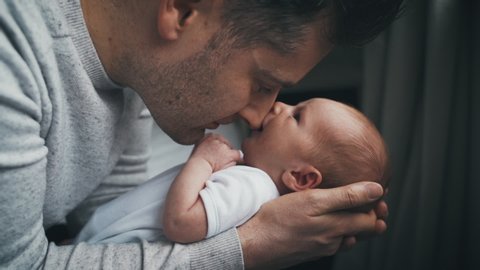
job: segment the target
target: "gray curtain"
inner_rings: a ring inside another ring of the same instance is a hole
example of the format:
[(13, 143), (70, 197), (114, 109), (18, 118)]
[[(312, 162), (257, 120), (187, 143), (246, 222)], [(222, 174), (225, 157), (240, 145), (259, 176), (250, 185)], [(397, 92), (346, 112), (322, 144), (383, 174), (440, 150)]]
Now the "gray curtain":
[(353, 250), (337, 255), (334, 262), (334, 270), (349, 269), (480, 269), (480, 0), (411, 0), (408, 4), (401, 18), (394, 23), (391, 28), (366, 48), (364, 70), (365, 74), (362, 95), (362, 109), (378, 126), (385, 138), (389, 148), (393, 171), (393, 175), (387, 200), (390, 211), (388, 222), (389, 228), (386, 234), (371, 241), (358, 244)]

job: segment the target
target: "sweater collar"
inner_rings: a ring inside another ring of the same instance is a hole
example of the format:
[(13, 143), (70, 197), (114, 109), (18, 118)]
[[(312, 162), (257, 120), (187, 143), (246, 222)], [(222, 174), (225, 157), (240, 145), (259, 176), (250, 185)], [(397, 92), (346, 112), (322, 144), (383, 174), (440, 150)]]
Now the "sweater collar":
[(81, 7), (80, 0), (61, 0), (60, 4), (67, 22), (70, 28), (70, 36), (78, 52), (81, 61), (87, 73), (95, 88), (104, 90), (122, 88), (121, 86), (113, 82), (108, 76), (101, 62), (87, 28)]

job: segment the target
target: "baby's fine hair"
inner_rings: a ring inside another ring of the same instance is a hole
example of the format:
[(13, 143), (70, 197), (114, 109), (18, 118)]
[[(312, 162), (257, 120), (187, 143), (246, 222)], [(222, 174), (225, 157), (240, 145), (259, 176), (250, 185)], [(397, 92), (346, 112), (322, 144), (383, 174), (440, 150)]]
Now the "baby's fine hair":
[(319, 130), (318, 143), (318, 147), (314, 151), (315, 166), (319, 169), (322, 175), (322, 181), (321, 188), (328, 188), (335, 187), (362, 181), (374, 181), (379, 183), (385, 188), (388, 184), (390, 176), (390, 169), (388, 155), (386, 145), (382, 137), (376, 127), (368, 118), (355, 108), (339, 102), (338, 118), (331, 122), (329, 127)]

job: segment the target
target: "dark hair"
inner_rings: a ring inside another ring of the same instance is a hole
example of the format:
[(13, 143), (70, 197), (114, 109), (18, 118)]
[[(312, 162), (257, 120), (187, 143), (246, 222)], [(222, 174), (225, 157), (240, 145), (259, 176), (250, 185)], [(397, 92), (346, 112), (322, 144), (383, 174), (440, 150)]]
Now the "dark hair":
[(401, 9), (403, 0), (225, 0), (223, 16), (224, 27), (230, 36), (234, 38), (237, 46), (244, 47), (259, 45), (266, 45), (285, 53), (291, 52), (302, 43), (305, 32), (305, 25), (321, 18), (327, 18), (327, 24), (326, 34), (329, 41), (336, 45), (347, 45), (360, 46), (373, 39), (391, 23), (397, 16)]

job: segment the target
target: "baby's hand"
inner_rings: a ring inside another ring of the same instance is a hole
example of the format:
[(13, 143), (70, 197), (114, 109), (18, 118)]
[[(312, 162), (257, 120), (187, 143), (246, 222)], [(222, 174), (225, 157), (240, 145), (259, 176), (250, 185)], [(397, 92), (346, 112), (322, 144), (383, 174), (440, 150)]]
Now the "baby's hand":
[(207, 161), (211, 166), (213, 172), (235, 165), (237, 162), (241, 162), (242, 159), (240, 151), (233, 148), (227, 139), (222, 136), (218, 134), (207, 134), (195, 147), (192, 152), (190, 158), (201, 158)]

